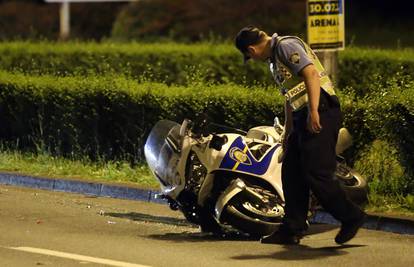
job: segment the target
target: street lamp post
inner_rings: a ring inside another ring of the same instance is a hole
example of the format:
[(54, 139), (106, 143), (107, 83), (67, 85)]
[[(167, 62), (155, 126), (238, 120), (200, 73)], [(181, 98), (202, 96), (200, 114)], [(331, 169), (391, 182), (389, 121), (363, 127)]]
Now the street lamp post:
[(315, 50), (324, 66), (327, 73), (332, 79), (335, 82), (337, 82), (338, 74), (338, 51), (345, 49), (345, 42), (344, 37), (345, 37), (344, 14), (344, 0), (307, 0), (307, 31), (308, 43), (313, 50)]
[(62, 40), (66, 40), (69, 38), (70, 34), (70, 3), (76, 2), (77, 3), (89, 3), (110, 2), (131, 2), (140, 1), (138, 0), (45, 0), (45, 2), (50, 3), (60, 3), (60, 32), (59, 39)]
[(69, 2), (62, 2), (60, 8), (60, 34), (59, 39), (62, 40), (66, 40), (69, 38), (70, 32), (70, 6)]

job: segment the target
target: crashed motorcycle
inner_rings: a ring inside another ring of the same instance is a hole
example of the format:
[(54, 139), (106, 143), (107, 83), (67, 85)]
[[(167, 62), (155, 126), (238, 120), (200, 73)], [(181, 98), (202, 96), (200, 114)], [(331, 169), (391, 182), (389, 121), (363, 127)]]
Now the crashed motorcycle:
[[(195, 123), (185, 119), (182, 124), (167, 120), (158, 121), (151, 131), (146, 141), (144, 152), (149, 167), (153, 174), (159, 182), (161, 191), (159, 197), (166, 199), (171, 209), (180, 210), (189, 222), (199, 225), (202, 231), (217, 234), (221, 234), (231, 231), (236, 231), (253, 236), (261, 236), (268, 235), (278, 229), (284, 215), (284, 198), (281, 177), (281, 158), (283, 153), (281, 143), (282, 134), (284, 129), (276, 117), (274, 126), (258, 126), (245, 131), (208, 122), (204, 120), (200, 123)], [(338, 142), (336, 147), (337, 157), (337, 168), (335, 174), (349, 197), (356, 202), (362, 203), (367, 197), (367, 184), (365, 179), (347, 165), (345, 159), (339, 155), (351, 145), (352, 141), (348, 131), (342, 128), (338, 137)], [(318, 206), (317, 202), (311, 193), (310, 206), (310, 215)]]

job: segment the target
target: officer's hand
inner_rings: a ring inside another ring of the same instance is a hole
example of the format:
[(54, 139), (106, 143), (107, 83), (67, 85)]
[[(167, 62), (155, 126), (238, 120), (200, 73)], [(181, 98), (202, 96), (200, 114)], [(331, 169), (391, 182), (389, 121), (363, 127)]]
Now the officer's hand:
[(311, 111), (310, 113), (309, 111), (307, 125), (308, 131), (309, 131), (314, 134), (319, 133), (322, 129), (322, 127), (320, 123), (320, 120), (318, 111)]

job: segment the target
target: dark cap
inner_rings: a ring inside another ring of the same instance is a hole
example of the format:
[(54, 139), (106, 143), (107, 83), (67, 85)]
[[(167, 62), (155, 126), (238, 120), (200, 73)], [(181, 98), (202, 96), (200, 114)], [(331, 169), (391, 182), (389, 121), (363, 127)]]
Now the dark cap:
[(244, 56), (244, 62), (245, 62), (251, 58), (248, 55), (248, 46), (257, 44), (260, 41), (261, 31), (257, 28), (253, 26), (248, 26), (243, 28), (242, 28), (237, 35), (235, 39), (235, 44), (236, 46)]

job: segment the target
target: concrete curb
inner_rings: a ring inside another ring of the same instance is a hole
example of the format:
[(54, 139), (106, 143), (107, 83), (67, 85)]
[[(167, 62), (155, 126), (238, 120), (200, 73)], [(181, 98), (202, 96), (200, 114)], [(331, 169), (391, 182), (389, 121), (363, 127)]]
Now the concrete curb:
[[(368, 217), (362, 227), (367, 229), (390, 232), (404, 234), (414, 235), (414, 220), (410, 219), (396, 218), (387, 216), (368, 214)], [(318, 211), (312, 219), (310, 223), (324, 223), (329, 224), (338, 225), (341, 224), (328, 213), (323, 211)]]
[(155, 191), (137, 188), (131, 186), (117, 185), (87, 181), (82, 181), (63, 179), (45, 178), (5, 173), (0, 173), (0, 184), (34, 188), (55, 191), (75, 193), (96, 196), (117, 198), (135, 200), (146, 201), (160, 203), (165, 203), (164, 200), (155, 198), (155, 195), (159, 192)]
[[(64, 179), (45, 178), (6, 173), (0, 173), (0, 184), (34, 188), (55, 191), (75, 193), (103, 197), (107, 197), (134, 200), (166, 204), (166, 201), (155, 197), (158, 191), (146, 189), (136, 188), (132, 186), (118, 185), (95, 182)], [(367, 219), (362, 228), (391, 232), (402, 234), (407, 234), (414, 235), (414, 218), (398, 218), (373, 214), (369, 214)], [(323, 211), (318, 211), (312, 219), (310, 223), (315, 223), (340, 224), (331, 215)]]

